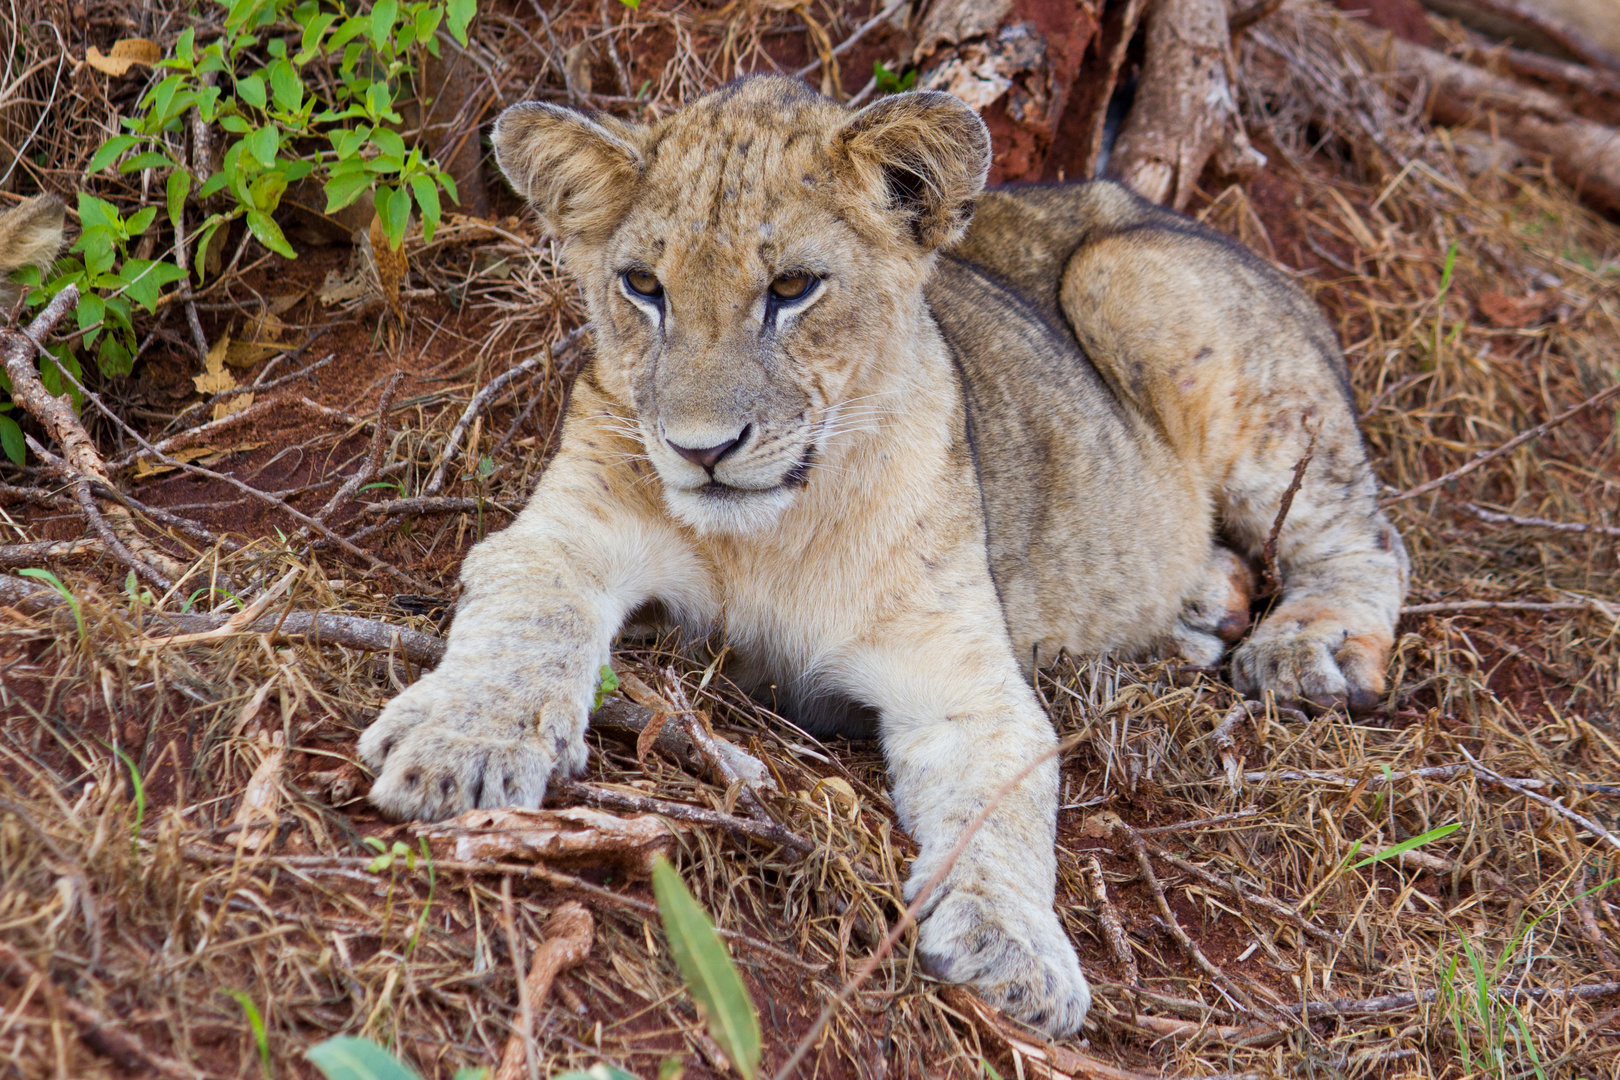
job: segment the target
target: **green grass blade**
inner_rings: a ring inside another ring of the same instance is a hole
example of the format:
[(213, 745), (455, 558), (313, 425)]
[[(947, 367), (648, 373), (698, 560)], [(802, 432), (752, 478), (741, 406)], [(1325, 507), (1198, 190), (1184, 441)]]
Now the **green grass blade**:
[(1445, 837), (1461, 828), (1461, 823), (1454, 823), (1419, 834), (1364, 859), (1354, 865), (1351, 869), (1358, 869), (1399, 855), (1422, 845)]
[(762, 1052), (762, 1035), (755, 1009), (734, 964), (705, 912), (692, 896), (673, 867), (662, 858), (655, 865), (651, 879), (670, 949), (692, 996), (704, 1014), (711, 1034), (743, 1078), (750, 1080), (755, 1076)]

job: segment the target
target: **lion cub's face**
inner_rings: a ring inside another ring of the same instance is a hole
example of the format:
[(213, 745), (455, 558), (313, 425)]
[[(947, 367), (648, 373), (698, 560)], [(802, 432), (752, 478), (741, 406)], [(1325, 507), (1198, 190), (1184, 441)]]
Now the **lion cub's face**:
[(944, 94), (899, 94), (856, 114), (786, 78), (734, 83), (652, 126), (638, 127), (541, 104), (516, 105), (501, 116), (494, 139), (500, 166), (566, 246), (568, 263), (586, 295), (597, 343), (595, 378), (605, 392), (626, 406), (636, 436), (661, 479), (671, 513), (702, 532), (741, 533), (768, 527), (792, 501), (840, 431), (858, 425), (860, 375), (876, 366), (903, 363), (934, 250), (964, 231), (988, 165), (988, 136), (976, 114)]

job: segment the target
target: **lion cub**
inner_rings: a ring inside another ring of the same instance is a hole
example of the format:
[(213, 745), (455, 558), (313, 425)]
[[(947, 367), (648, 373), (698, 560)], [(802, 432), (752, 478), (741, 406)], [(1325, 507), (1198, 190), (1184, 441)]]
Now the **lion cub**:
[(1264, 544), (1295, 466), (1314, 436), (1315, 452), (1279, 540), (1283, 595), (1232, 663), (1240, 690), (1318, 705), (1375, 703), (1407, 577), (1403, 545), (1380, 512), (1333, 334), (1311, 303), (1278, 272), (1221, 236), (1106, 183), (982, 190), (991, 153), (987, 129), (970, 107), (943, 93), (894, 94), (855, 113), (785, 78), (734, 83), (647, 127), (534, 102), (507, 109), (493, 134), (498, 163), (560, 242), (591, 313), (596, 355), (574, 383), (561, 445), (522, 515), (467, 556), (462, 597), (443, 663), (391, 703), (360, 740), (378, 806), (396, 816), (437, 819), (477, 806), (538, 805), (553, 774), (581, 771), (596, 675), (628, 614), (651, 601), (696, 635), (722, 629), (743, 670), (823, 732), (875, 714), (902, 822), (919, 843), (907, 896), (930, 879), (993, 795), (1038, 761), (970, 841), (930, 899), (918, 936), (924, 966), (1057, 1036), (1076, 1031), (1089, 1008), (1089, 988), (1053, 907), (1058, 776), (1054, 731), (1031, 688), (1031, 668), (1059, 653), (1177, 654), (1212, 664), (1247, 622), (1247, 566)]

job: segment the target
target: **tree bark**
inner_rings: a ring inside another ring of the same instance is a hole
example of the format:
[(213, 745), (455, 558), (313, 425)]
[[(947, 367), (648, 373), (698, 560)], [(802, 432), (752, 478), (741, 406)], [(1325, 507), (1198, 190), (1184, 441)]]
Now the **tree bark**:
[(1181, 209), (1188, 203), (1200, 173), (1212, 157), (1221, 150), (1225, 169), (1240, 171), (1265, 160), (1250, 146), (1242, 129), (1229, 77), (1230, 28), (1225, 0), (1156, 0), (1149, 17), (1144, 65), (1136, 97), (1108, 163), (1107, 174), (1151, 200)]

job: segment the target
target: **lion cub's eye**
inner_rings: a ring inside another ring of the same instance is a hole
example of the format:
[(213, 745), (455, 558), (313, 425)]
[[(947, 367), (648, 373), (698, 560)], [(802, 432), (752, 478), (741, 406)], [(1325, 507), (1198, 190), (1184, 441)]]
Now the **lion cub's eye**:
[(663, 292), (663, 287), (655, 276), (647, 272), (633, 270), (624, 273), (624, 280), (629, 290), (640, 296), (648, 298), (659, 298)]
[(771, 284), (770, 291), (777, 299), (790, 301), (803, 298), (810, 290), (816, 279), (811, 274), (799, 273), (776, 278)]

